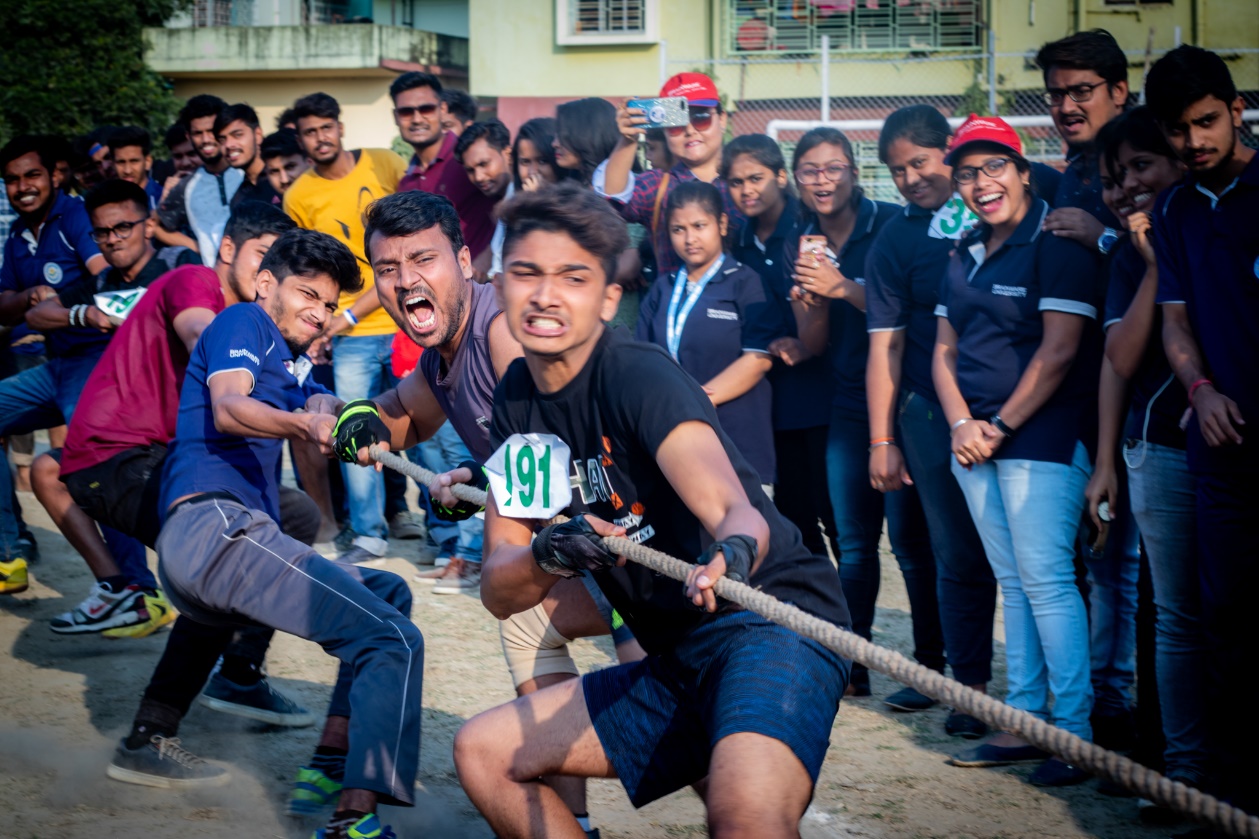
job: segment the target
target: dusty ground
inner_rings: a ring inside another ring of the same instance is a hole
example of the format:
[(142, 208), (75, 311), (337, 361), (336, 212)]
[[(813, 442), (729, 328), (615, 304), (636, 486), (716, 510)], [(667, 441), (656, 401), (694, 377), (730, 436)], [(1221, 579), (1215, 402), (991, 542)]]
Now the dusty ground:
[[(112, 641), (96, 636), (65, 637), (52, 634), (46, 621), (80, 601), (92, 582), (85, 566), (54, 529), (33, 496), (22, 494), (22, 507), (40, 542), (43, 558), (33, 569), (34, 584), (24, 594), (0, 598), (0, 758), (0, 837), (73, 839), (105, 836), (188, 837), (307, 837), (315, 825), (288, 819), (282, 812), (289, 778), (316, 743), (317, 729), (270, 730), (196, 706), (180, 731), (186, 747), (232, 766), (233, 782), (215, 791), (169, 793), (117, 783), (106, 778), (103, 771), (114, 743), (127, 729), (139, 695), (164, 644), (165, 632), (145, 639)], [(831, 749), (802, 832), (805, 837), (1151, 837), (1170, 834), (1137, 827), (1135, 801), (1099, 795), (1093, 782), (1063, 791), (1046, 792), (1025, 783), (1028, 767), (1002, 770), (956, 769), (943, 762), (961, 743), (944, 735), (942, 709), (910, 716), (889, 711), (878, 699), (897, 688), (876, 673), (873, 699), (845, 700), (833, 730)], [(462, 722), (479, 711), (513, 697), (494, 622), (474, 596), (436, 596), (417, 584), (414, 617), (427, 641), (419, 805), (412, 810), (385, 810), (400, 837), (488, 837), (490, 832), (458, 787), (451, 758), (452, 737)], [(704, 836), (704, 813), (698, 798), (687, 790), (635, 812), (615, 781), (590, 784), (590, 810), (605, 839)], [(333, 661), (314, 645), (280, 635), (267, 662), (275, 685), (313, 710), (325, 704), (334, 674)], [(909, 649), (909, 623), (903, 586), (893, 563), (886, 559), (875, 641), (903, 650)], [(577, 642), (573, 653), (583, 669), (611, 663), (609, 642)], [(399, 542), (385, 567), (411, 578), (418, 542)]]

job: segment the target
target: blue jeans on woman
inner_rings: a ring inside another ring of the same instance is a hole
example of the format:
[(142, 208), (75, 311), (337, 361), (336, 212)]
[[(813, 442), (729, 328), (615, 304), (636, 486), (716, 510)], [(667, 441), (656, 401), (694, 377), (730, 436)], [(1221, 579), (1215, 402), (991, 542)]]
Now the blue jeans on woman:
[(898, 437), (925, 516), (937, 572), (937, 592), (942, 630), (953, 678), (967, 685), (987, 684), (992, 678), (993, 629), (996, 603), (996, 581), (960, 488), (952, 472), (951, 432), (941, 405), (909, 390), (902, 398), (898, 415)]
[[(872, 488), (869, 476), (869, 430), (867, 421), (840, 410), (832, 412), (827, 449), (827, 466), (830, 497), (836, 523), (840, 577), (853, 622), (853, 631), (870, 640), (880, 582), (879, 544), (886, 514), (890, 544), (904, 578), (911, 610), (916, 661), (940, 672), (945, 667), (945, 648), (936, 593), (936, 570), (926, 523), (916, 490), (912, 486), (885, 494)], [(869, 681), (864, 667), (854, 663), (852, 682)]]
[(1206, 673), (1197, 547), (1196, 482), (1188, 469), (1185, 450), (1147, 443), (1139, 443), (1126, 449), (1131, 509), (1141, 533), (1149, 563), (1156, 610), (1156, 673), (1165, 745), (1165, 774), (1201, 780), (1206, 770)]
[[(1094, 717), (1129, 717), (1133, 702), (1132, 690), (1136, 679), (1136, 651), (1140, 533), (1129, 505), (1120, 505), (1111, 523), (1105, 548), (1098, 552), (1085, 545), (1084, 558), (1088, 574), (1089, 590), (1091, 675), (1094, 693)], [(1131, 493), (1122, 467), (1119, 476), (1121, 498)]]
[[(1007, 671), (1007, 703), (1086, 739), (1091, 739), (1090, 711), (1092, 706), (1088, 618), (1074, 575), (1075, 540), (1085, 501), (1084, 492), (1091, 472), (1089, 459), (1082, 442), (1077, 444), (1072, 464), (1016, 459), (991, 460), (968, 469), (954, 462), (952, 469), (963, 492), (1002, 593), (1005, 624)], [(1050, 691), (1054, 697), (1052, 718), (1049, 706)]]

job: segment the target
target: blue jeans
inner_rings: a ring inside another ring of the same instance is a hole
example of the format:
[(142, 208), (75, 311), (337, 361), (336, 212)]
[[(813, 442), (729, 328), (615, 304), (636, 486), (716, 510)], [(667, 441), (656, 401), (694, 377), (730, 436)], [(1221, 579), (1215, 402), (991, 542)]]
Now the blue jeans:
[[(1002, 593), (1005, 624), (1008, 692), (1007, 703), (1087, 739), (1091, 739), (1090, 713), (1092, 702), (1089, 661), (1089, 631), (1085, 605), (1074, 580), (1075, 541), (1091, 467), (1084, 445), (1078, 442), (1072, 464), (1013, 459), (991, 460), (968, 470), (954, 462), (952, 469), (963, 492)], [(1052, 718), (1049, 707), (1049, 691), (1055, 695)]]
[(1142, 457), (1140, 448), (1130, 449), (1128, 478), (1131, 510), (1140, 529), (1150, 566), (1156, 611), (1156, 673), (1165, 744), (1165, 773), (1187, 772), (1200, 776), (1205, 774), (1206, 753), (1205, 650), (1201, 621), (1202, 611), (1198, 574), (1195, 480), (1188, 470), (1185, 451), (1146, 443)]
[[(57, 426), (69, 422), (87, 380), (100, 356), (95, 354), (80, 357), (51, 358), (44, 364), (0, 381), (0, 436), (25, 433)], [(109, 527), (101, 526), (101, 532), (120, 570), (133, 582), (148, 588), (157, 588), (157, 581), (147, 565), (145, 547), (141, 542)], [(10, 539), (16, 539), (17, 520), (11, 473), (6, 464), (0, 470), (0, 546), (7, 554), (14, 546)]]
[[(444, 472), (456, 468), (461, 462), (473, 459), (467, 447), (449, 422), (445, 422), (433, 436), (407, 452), (412, 460), (435, 472)], [(484, 521), (474, 516), (462, 522), (442, 522), (431, 514), (427, 517), (428, 529), (431, 537), (439, 546), (455, 538), (457, 544), (454, 555), (467, 561), (479, 563), (482, 559)], [(426, 488), (421, 489), (426, 503), (431, 504)]]
[[(1083, 551), (1089, 584), (1091, 678), (1094, 692), (1094, 715), (1100, 716), (1129, 714), (1133, 703), (1132, 691), (1136, 678), (1136, 623), (1138, 592), (1137, 587), (1140, 568), (1140, 535), (1129, 504), (1120, 504), (1110, 526), (1104, 551), (1096, 552), (1086, 545)], [(1119, 476), (1121, 498), (1130, 497), (1127, 476), (1121, 466)]]
[(909, 391), (902, 398), (898, 418), (900, 443), (924, 512), (936, 565), (938, 602), (948, 659), (954, 678), (966, 685), (984, 684), (991, 680), (993, 629), (996, 601), (996, 581), (960, 488), (951, 470), (950, 430), (942, 408), (933, 401)]
[[(936, 570), (927, 532), (927, 526), (916, 490), (910, 487), (884, 495), (871, 487), (869, 477), (868, 422), (841, 411), (832, 412), (827, 450), (829, 492), (836, 522), (840, 578), (852, 618), (854, 632), (870, 640), (880, 579), (879, 543), (886, 514), (890, 544), (904, 578), (911, 609), (916, 660), (923, 665), (942, 672), (945, 665), (945, 651), (936, 593)], [(854, 682), (866, 668), (854, 663)]]
[[(390, 367), (392, 335), (375, 336), (338, 336), (333, 339), (333, 371), (336, 395), (346, 402), (374, 397), (394, 387), (396, 383)], [(353, 464), (343, 464), (351, 527), (357, 535), (383, 539), (388, 538), (384, 514), (385, 492), (383, 475), (379, 472)]]

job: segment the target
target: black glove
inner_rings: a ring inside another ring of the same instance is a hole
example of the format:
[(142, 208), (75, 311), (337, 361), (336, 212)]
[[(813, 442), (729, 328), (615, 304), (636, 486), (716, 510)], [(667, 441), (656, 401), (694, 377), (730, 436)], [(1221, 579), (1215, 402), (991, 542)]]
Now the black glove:
[(345, 405), (334, 428), (334, 452), (338, 458), (347, 463), (356, 463), (358, 451), (384, 440), (388, 442), (391, 438), (390, 431), (381, 419), (376, 404), (370, 400), (355, 400)]
[(737, 582), (746, 583), (757, 556), (757, 542), (747, 535), (733, 535), (722, 541), (713, 543), (701, 556), (697, 564), (707, 565), (719, 550), (722, 554), (727, 567), (723, 577)]
[[(484, 510), (484, 505), (477, 505), (462, 499), (457, 499), (458, 503), (452, 508), (448, 508), (434, 501), (432, 508), (434, 517), (439, 520), (449, 522), (456, 522), (463, 521)], [(459, 464), (457, 468), (469, 468), (472, 473), (472, 479), (468, 482), (469, 486), (485, 491), (488, 486), (488, 480), (483, 470), (482, 465), (472, 460), (467, 460)]]
[(532, 544), (532, 552), (537, 565), (548, 573), (564, 577), (579, 577), (584, 570), (594, 571), (616, 566), (618, 557), (608, 549), (583, 514), (566, 522), (547, 526), (538, 532)]

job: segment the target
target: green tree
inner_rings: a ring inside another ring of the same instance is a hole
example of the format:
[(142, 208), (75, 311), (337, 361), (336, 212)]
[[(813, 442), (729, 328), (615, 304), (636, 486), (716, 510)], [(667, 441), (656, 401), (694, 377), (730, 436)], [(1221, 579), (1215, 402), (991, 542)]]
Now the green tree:
[(0, 62), (0, 143), (22, 133), (82, 134), (97, 126), (133, 124), (147, 127), (159, 139), (179, 106), (164, 79), (145, 66), (143, 26), (160, 26), (190, 0), (0, 0), (0, 31), (3, 35)]

